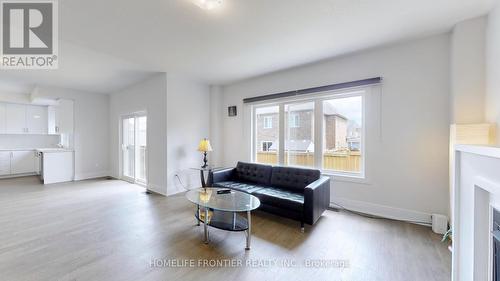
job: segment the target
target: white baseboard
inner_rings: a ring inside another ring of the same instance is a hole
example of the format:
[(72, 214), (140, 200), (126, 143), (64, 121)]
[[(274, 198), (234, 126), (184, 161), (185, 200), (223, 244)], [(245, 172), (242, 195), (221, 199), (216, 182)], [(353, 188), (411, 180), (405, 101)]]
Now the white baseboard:
[(85, 173), (75, 174), (74, 180), (77, 181), (90, 179), (106, 177), (110, 175), (110, 172), (108, 171), (96, 171), (98, 172), (93, 172)]
[(181, 193), (187, 191), (183, 189), (178, 190), (180, 189), (174, 190), (168, 189), (167, 196), (170, 196)]
[(335, 198), (335, 200), (329, 205), (333, 208), (339, 208), (335, 204), (341, 205), (343, 207), (350, 210), (380, 217), (411, 222), (420, 222), (419, 224), (431, 226), (431, 214), (426, 213), (413, 210), (398, 208), (389, 206), (354, 200), (342, 198)]
[(148, 183), (147, 188), (147, 190), (160, 195), (166, 196), (168, 195), (164, 192), (164, 188), (162, 186), (150, 183)]
[(0, 179), (15, 178), (21, 177), (34, 176), (39, 176), (39, 174), (35, 173), (25, 173), (23, 174), (16, 174), (6, 175), (0, 176)]

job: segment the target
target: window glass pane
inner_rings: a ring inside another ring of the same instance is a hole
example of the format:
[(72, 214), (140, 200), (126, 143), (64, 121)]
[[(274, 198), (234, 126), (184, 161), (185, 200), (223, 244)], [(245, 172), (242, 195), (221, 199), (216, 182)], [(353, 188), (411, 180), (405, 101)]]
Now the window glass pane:
[(260, 107), (255, 110), (256, 119), (255, 138), (255, 159), (257, 163), (274, 164), (278, 164), (278, 149), (279, 127), (279, 106), (269, 106), (265, 107)]
[(147, 137), (147, 116), (141, 116), (136, 119), (137, 123), (137, 137), (136, 150), (137, 148), (136, 155), (137, 155), (136, 160), (136, 178), (142, 182), (146, 182), (146, 149), (147, 141), (146, 143)]
[(362, 134), (362, 96), (356, 96), (354, 97), (340, 98), (323, 101), (323, 119), (324, 123), (323, 128), (323, 169), (328, 170), (347, 172), (361, 172), (362, 154), (361, 148)]
[(122, 130), (123, 136), (122, 134), (123, 170), (123, 175), (129, 177), (134, 178), (135, 174), (134, 168), (135, 154), (134, 148), (135, 146), (135, 118), (126, 118), (122, 120)]
[(314, 167), (314, 102), (306, 102), (304, 103), (289, 104), (285, 105), (285, 164), (292, 166), (301, 166)]

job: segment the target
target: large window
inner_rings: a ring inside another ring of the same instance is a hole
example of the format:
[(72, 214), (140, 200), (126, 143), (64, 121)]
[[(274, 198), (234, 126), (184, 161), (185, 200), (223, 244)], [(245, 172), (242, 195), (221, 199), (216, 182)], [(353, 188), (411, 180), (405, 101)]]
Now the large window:
[(323, 105), (323, 147), (322, 152), (323, 160), (322, 167), (324, 170), (361, 173), (361, 152), (362, 128), (363, 124), (362, 117), (363, 108), (361, 95), (352, 97), (330, 99), (322, 101)]
[(340, 174), (359, 177), (364, 175), (363, 141), (364, 137), (364, 109), (363, 102), (364, 90), (355, 92), (328, 94), (322, 93), (310, 98), (298, 100), (288, 99), (280, 100), (271, 104), (253, 106), (253, 110), (255, 126), (252, 133), (254, 146), (253, 155), (254, 161), (259, 163), (278, 164), (287, 166), (314, 167), (321, 169), (326, 173)]
[[(285, 153), (285, 164), (292, 166), (303, 166), (314, 167), (314, 102), (299, 102), (301, 103), (285, 104), (285, 114), (288, 118), (285, 119), (289, 122), (285, 122), (285, 145), (284, 149)], [(300, 119), (302, 122), (299, 127)]]
[(254, 145), (255, 157), (254, 161), (259, 163), (270, 164), (278, 164), (278, 151), (279, 129), (279, 106), (264, 106), (254, 109), (255, 118), (254, 134), (255, 136)]

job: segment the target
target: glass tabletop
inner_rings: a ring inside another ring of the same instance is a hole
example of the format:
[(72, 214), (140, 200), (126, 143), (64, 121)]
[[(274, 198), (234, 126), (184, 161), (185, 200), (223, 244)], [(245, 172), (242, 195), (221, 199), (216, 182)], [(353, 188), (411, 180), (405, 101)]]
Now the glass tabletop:
[(256, 209), (260, 206), (260, 200), (256, 197), (252, 195), (245, 193), (239, 191), (231, 190), (231, 193), (221, 194), (217, 194), (217, 190), (225, 189), (223, 188), (206, 188), (206, 193), (204, 188), (199, 188), (197, 189), (189, 190), (186, 194), (186, 198), (193, 203), (198, 205), (204, 207), (210, 208), (216, 210), (234, 212), (239, 212), (250, 211)]
[(224, 167), (208, 166), (204, 168), (200, 167), (193, 167), (189, 168), (192, 170), (205, 171), (210, 171), (223, 169)]

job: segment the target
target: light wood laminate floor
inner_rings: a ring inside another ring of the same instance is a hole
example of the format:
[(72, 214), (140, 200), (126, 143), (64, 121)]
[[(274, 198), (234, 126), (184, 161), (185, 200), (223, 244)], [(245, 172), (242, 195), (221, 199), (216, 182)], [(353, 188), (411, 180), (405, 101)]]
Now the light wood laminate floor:
[[(327, 280), (338, 281), (405, 280), (443, 281), (450, 280), (450, 254), (438, 235), (433, 234), (429, 228), (406, 223), (366, 218), (343, 212), (327, 211), (314, 227), (306, 227), (306, 233), (301, 233), (297, 222), (258, 212), (254, 213), (252, 249), (245, 252), (245, 233), (232, 233), (211, 229), (211, 243), (206, 245), (202, 243), (203, 227), (194, 225), (193, 207), (182, 194), (171, 197), (145, 194), (143, 189), (135, 185), (115, 180), (92, 180), (73, 183), (44, 186), (34, 177), (0, 180), (0, 281), (21, 280), (205, 280)], [(232, 260), (234, 267), (190, 267), (190, 263), (222, 261)], [(316, 259), (331, 263), (316, 267), (306, 267), (306, 262)], [(164, 266), (167, 261), (179, 263)]]

